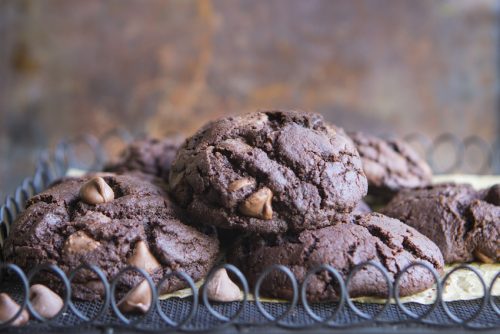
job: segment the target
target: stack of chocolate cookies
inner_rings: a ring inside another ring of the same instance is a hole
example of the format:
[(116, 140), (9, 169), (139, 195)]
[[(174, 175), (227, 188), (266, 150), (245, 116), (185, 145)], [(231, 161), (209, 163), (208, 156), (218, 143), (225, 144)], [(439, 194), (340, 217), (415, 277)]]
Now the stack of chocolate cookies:
[[(301, 283), (309, 270), (323, 264), (331, 265), (345, 276), (355, 265), (367, 261), (375, 262), (386, 268), (392, 281), (404, 267), (415, 261), (424, 261), (441, 273), (443, 269), (443, 257), (435, 244), (416, 230), (397, 220), (375, 213), (360, 215), (353, 212), (367, 192), (367, 179), (363, 170), (362, 161), (352, 141), (343, 130), (328, 124), (317, 114), (295, 112), (267, 111), (222, 119), (208, 124), (185, 142), (179, 150), (171, 168), (169, 182), (170, 192), (175, 202), (185, 209), (191, 221), (217, 227), (235, 241), (227, 248), (227, 259), (243, 271), (252, 286), (260, 274), (271, 264), (282, 264), (289, 268)], [(387, 292), (385, 280), (377, 268), (369, 266), (363, 269), (351, 282), (348, 288), (351, 296), (371, 295), (384, 296)], [(311, 279), (307, 292), (311, 301), (331, 300), (338, 297), (337, 283), (328, 275), (321, 271)], [(431, 273), (420, 267), (412, 267), (401, 281), (401, 295), (408, 295), (430, 287), (434, 280)], [(262, 285), (261, 291), (264, 296), (286, 298), (290, 297), (292, 290), (283, 274), (277, 271), (271, 273)]]
[[(134, 265), (148, 272), (156, 282), (172, 271), (184, 271), (195, 280), (203, 279), (224, 252), (227, 261), (236, 265), (245, 275), (252, 286), (268, 266), (275, 264), (287, 265), (301, 284), (310, 270), (325, 264), (333, 266), (345, 279), (354, 266), (369, 260), (385, 268), (392, 283), (408, 264), (418, 261), (424, 262), (441, 274), (445, 261), (468, 261), (477, 258), (498, 261), (499, 198), (498, 187), (486, 192), (479, 192), (457, 185), (432, 188), (430, 167), (406, 144), (397, 140), (388, 141), (358, 133), (346, 133), (336, 125), (326, 123), (320, 115), (293, 111), (264, 111), (224, 118), (209, 123), (184, 142), (177, 137), (158, 140), (144, 139), (130, 144), (119, 160), (106, 167), (104, 172), (77, 178), (66, 178), (29, 200), (25, 211), (17, 218), (4, 248), (6, 260), (27, 269), (41, 263), (54, 263), (68, 273), (83, 263), (98, 265), (110, 280), (127, 265)], [(349, 296), (387, 296), (387, 284), (381, 272), (373, 266), (366, 266), (349, 281)], [(325, 301), (338, 299), (338, 283), (325, 271), (311, 275), (306, 294), (311, 301)], [(409, 295), (429, 288), (435, 282), (432, 273), (422, 267), (414, 266), (400, 279), (400, 296)], [(73, 296), (87, 300), (98, 299), (102, 295), (95, 274), (82, 270), (73, 281)], [(289, 298), (293, 290), (282, 272), (272, 271), (261, 285), (261, 294), (268, 297)], [(123, 294), (142, 280), (139, 275), (127, 273), (118, 286), (118, 293)], [(379, 213), (373, 213), (363, 199), (368, 194), (389, 205)], [(172, 292), (187, 285), (173, 275), (160, 289), (159, 293)], [(459, 219), (451, 220), (453, 203), (458, 203)], [(58, 289), (57, 281), (46, 278), (48, 286)]]

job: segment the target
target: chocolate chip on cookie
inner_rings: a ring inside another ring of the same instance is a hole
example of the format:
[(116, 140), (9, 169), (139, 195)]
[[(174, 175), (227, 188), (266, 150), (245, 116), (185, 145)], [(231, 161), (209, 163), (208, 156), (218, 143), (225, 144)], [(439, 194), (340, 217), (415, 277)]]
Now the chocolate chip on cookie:
[(273, 214), (272, 205), (272, 192), (269, 188), (265, 187), (252, 194), (241, 203), (239, 210), (245, 216), (268, 220), (272, 219)]
[(427, 163), (415, 151), (411, 146), (402, 140), (398, 139), (392, 139), (384, 140), (380, 138), (359, 132), (353, 132), (348, 134), (353, 141), (362, 159), (364, 171), (368, 180), (369, 187), (368, 191), (370, 195), (382, 196), (389, 198), (401, 189), (419, 187), (429, 185), (431, 181), (432, 173), (431, 169)]
[[(289, 268), (297, 278), (299, 283), (303, 282), (307, 272), (320, 265), (327, 264), (338, 270), (345, 278), (354, 266), (366, 261), (373, 261), (385, 267), (392, 282), (403, 268), (415, 261), (423, 261), (442, 273), (444, 264), (442, 254), (434, 243), (414, 229), (394, 219), (376, 213), (354, 216), (352, 222), (338, 224), (314, 230), (306, 230), (297, 235), (288, 234), (275, 236), (253, 236), (242, 238), (228, 254), (228, 261), (240, 267), (253, 287), (260, 274), (268, 267), (274, 264), (282, 264)], [(377, 269), (369, 265), (355, 275), (349, 285), (350, 297), (365, 296), (387, 296), (387, 290), (385, 280)], [(307, 294), (310, 301), (325, 301), (338, 299), (339, 295), (338, 287), (329, 275), (319, 273), (311, 278), (308, 285)], [(433, 285), (434, 279), (429, 271), (420, 267), (413, 267), (400, 282), (400, 296), (407, 296), (426, 289)], [(278, 298), (290, 298), (293, 292), (289, 284), (284, 283), (283, 273), (272, 271), (262, 283), (261, 290), (263, 296)]]
[(66, 240), (63, 247), (63, 252), (66, 254), (74, 254), (90, 252), (100, 247), (101, 245), (99, 242), (91, 238), (88, 234), (83, 231), (77, 231), (69, 236)]
[(208, 124), (185, 142), (172, 166), (169, 181), (172, 197), (186, 209), (194, 220), (217, 227), (267, 233), (280, 233), (289, 230), (296, 231), (330, 225), (336, 216), (351, 212), (367, 191), (367, 182), (362, 170), (361, 161), (354, 146), (344, 132), (327, 126), (320, 115), (300, 112), (266, 111), (221, 119)]
[[(183, 224), (179, 218), (179, 214), (160, 185), (131, 175), (100, 174), (98, 181), (93, 176), (67, 179), (34, 197), (28, 201), (26, 210), (18, 216), (12, 227), (12, 232), (6, 241), (5, 248), (6, 260), (16, 264), (27, 270), (41, 263), (55, 263), (67, 273), (83, 263), (94, 264), (101, 268), (109, 280), (121, 270), (130, 264), (139, 267), (150, 273), (155, 281), (174, 270), (184, 271), (195, 280), (199, 280), (207, 274), (215, 262), (219, 251), (218, 241), (215, 235), (205, 233), (193, 227)], [(90, 272), (80, 271), (72, 282), (72, 294), (77, 298), (89, 300), (97, 299), (103, 292), (97, 277)], [(112, 201), (92, 201), (89, 205), (87, 197), (80, 195), (88, 189), (94, 194), (88, 198), (100, 198), (103, 184), (108, 185), (115, 197)], [(141, 281), (141, 276), (126, 273), (118, 286), (118, 293), (126, 291)], [(185, 281), (172, 277), (165, 286), (166, 290), (159, 293), (173, 291), (185, 286)], [(47, 275), (45, 284), (56, 290), (61, 288), (58, 278)]]
[(110, 186), (108, 185), (102, 177), (97, 176), (84, 183), (81, 187), (79, 192), (81, 200), (88, 204), (97, 204), (109, 202), (114, 200), (114, 193)]
[(126, 261), (131, 265), (143, 269), (150, 274), (157, 270), (161, 265), (150, 251), (145, 241), (140, 241), (135, 244), (132, 256)]
[(500, 206), (494, 204), (495, 192), (498, 188), (498, 184), (485, 191), (477, 191), (467, 184), (441, 184), (410, 190), (400, 191), (382, 211), (386, 215), (399, 219), (418, 230), (436, 243), (442, 251), (446, 263), (461, 262), (467, 262), (475, 259), (484, 262), (497, 262), (500, 258)]

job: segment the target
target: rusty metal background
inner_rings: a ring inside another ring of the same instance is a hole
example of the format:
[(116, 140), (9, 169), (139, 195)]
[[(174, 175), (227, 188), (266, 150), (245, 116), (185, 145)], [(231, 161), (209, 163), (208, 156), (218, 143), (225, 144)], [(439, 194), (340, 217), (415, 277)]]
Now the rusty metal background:
[[(444, 133), (451, 133), (461, 139), (477, 135), (489, 144), (500, 143), (499, 80), (499, 0), (493, 0), (307, 0), (151, 0), (147, 1), (93, 0), (2, 0), (0, 7), (0, 189), (7, 194), (28, 174), (39, 150), (57, 144), (60, 138), (88, 133), (99, 136), (117, 126), (128, 129), (133, 133), (147, 133), (158, 136), (178, 131), (189, 134), (205, 122), (219, 116), (268, 108), (293, 108), (320, 112), (329, 120), (350, 130), (363, 130), (376, 134), (388, 133), (401, 136), (417, 131), (433, 139)], [(453, 152), (444, 148), (439, 154), (453, 159)]]

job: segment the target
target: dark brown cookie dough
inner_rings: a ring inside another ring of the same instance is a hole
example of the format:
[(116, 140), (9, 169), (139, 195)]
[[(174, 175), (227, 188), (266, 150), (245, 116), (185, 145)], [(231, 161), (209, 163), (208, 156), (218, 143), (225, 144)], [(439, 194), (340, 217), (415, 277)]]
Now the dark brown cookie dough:
[(367, 183), (361, 167), (361, 161), (350, 140), (344, 134), (327, 127), (320, 115), (300, 112), (267, 111), (220, 119), (205, 126), (182, 146), (172, 166), (170, 177), (171, 194), (180, 205), (185, 208), (195, 220), (218, 227), (266, 233), (279, 233), (289, 230), (296, 231), (330, 225), (336, 215), (350, 213), (366, 193)]
[[(28, 270), (41, 263), (49, 263), (56, 264), (67, 273), (83, 263), (99, 265), (109, 280), (126, 266), (132, 264), (148, 271), (156, 281), (173, 270), (182, 270), (196, 281), (204, 277), (216, 260), (219, 250), (217, 238), (182, 223), (177, 212), (160, 186), (131, 175), (117, 175), (109, 174), (100, 174), (105, 183), (88, 182), (92, 177), (74, 178), (65, 180), (29, 200), (26, 210), (17, 218), (5, 246), (6, 260)], [(96, 287), (102, 287), (89, 272), (84, 272), (76, 277), (72, 286), (74, 296), (81, 299), (90, 300), (97, 299), (102, 292)], [(125, 277), (124, 281), (118, 287), (119, 292), (129, 288), (138, 282), (140, 276), (131, 274)], [(185, 282), (173, 277), (161, 292), (173, 291), (185, 286)], [(48, 282), (55, 289), (61, 288), (47, 276)]]
[(359, 132), (349, 133), (362, 159), (364, 171), (368, 180), (369, 186), (368, 191), (370, 195), (381, 196), (389, 198), (401, 189), (421, 187), (430, 184), (432, 176), (432, 171), (426, 162), (406, 143), (402, 140), (396, 139), (385, 140)]
[(475, 259), (484, 262), (497, 262), (500, 258), (500, 207), (496, 204), (495, 193), (498, 189), (498, 185), (485, 191), (477, 191), (467, 184), (441, 184), (417, 189), (400, 191), (382, 211), (386, 215), (396, 218), (415, 228), (435, 242), (442, 251), (446, 263), (461, 262), (467, 262)]
[(137, 171), (167, 180), (172, 162), (174, 159), (178, 149), (185, 139), (181, 136), (171, 136), (161, 139), (148, 138), (137, 140), (128, 145), (121, 154), (119, 160), (105, 167), (105, 171), (120, 173), (124, 173), (133, 171)]
[[(342, 223), (320, 229), (303, 231), (299, 235), (259, 236), (243, 238), (228, 255), (228, 261), (239, 267), (245, 274), (253, 287), (259, 276), (267, 267), (277, 263), (287, 266), (295, 275), (299, 283), (303, 282), (308, 271), (323, 264), (329, 264), (340, 272), (345, 279), (355, 265), (367, 261), (377, 262), (387, 269), (392, 282), (400, 271), (412, 262), (421, 261), (428, 263), (441, 274), (444, 266), (442, 254), (434, 243), (414, 229), (397, 220), (375, 213), (353, 217), (352, 223)], [(364, 296), (387, 296), (387, 287), (382, 274), (372, 265), (355, 275), (348, 288), (351, 297)], [(326, 301), (338, 299), (338, 287), (330, 276), (320, 272), (309, 280), (307, 293), (310, 301)], [(431, 273), (421, 267), (413, 267), (403, 278), (400, 285), (400, 295), (404, 296), (413, 294), (428, 288), (435, 282)], [(272, 271), (263, 282), (261, 290), (263, 296), (279, 298), (290, 298), (293, 292), (287, 279), (279, 271)]]

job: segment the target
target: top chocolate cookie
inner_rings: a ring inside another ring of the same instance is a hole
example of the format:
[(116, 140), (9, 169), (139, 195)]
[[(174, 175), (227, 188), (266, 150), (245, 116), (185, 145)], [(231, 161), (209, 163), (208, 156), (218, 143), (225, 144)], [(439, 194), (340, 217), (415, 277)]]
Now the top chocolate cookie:
[(369, 193), (371, 194), (391, 196), (400, 189), (421, 187), (430, 184), (432, 176), (431, 168), (428, 165), (413, 149), (413, 148), (402, 140), (396, 139), (390, 139), (386, 140), (359, 132), (349, 133), (357, 148), (363, 162), (363, 168), (369, 183)]
[(263, 233), (280, 233), (288, 230), (297, 231), (331, 225), (337, 215), (351, 212), (367, 191), (367, 181), (362, 169), (360, 157), (348, 137), (343, 133), (325, 125), (322, 117), (318, 114), (289, 111), (266, 111), (221, 119), (208, 124), (185, 142), (172, 165), (169, 182), (174, 199), (182, 206), (187, 208), (191, 216), (198, 221), (224, 228), (234, 228)]
[(172, 161), (173, 161), (178, 149), (181, 145), (183, 141), (183, 136), (172, 136), (161, 139), (149, 138), (137, 140), (128, 145), (121, 153), (118, 161), (105, 167), (105, 171), (120, 173), (133, 172), (138, 171), (150, 175), (162, 178), (167, 181)]

